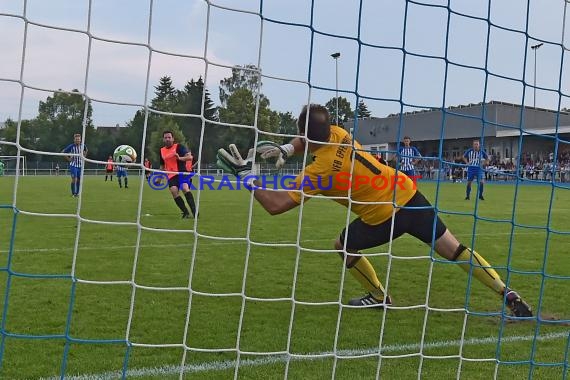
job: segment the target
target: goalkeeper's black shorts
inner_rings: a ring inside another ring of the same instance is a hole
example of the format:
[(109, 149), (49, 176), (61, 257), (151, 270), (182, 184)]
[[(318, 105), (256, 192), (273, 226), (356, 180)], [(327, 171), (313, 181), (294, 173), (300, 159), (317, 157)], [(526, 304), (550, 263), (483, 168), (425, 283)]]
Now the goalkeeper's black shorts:
[[(379, 246), (388, 243), (391, 239), (395, 239), (404, 234), (407, 233), (428, 244), (442, 236), (445, 232), (447, 228), (440, 218), (436, 215), (433, 207), (425, 197), (418, 190), (415, 195), (398, 211), (394, 214), (394, 229), (392, 234), (392, 217), (379, 225), (368, 225), (359, 218), (352, 221), (348, 227), (347, 250), (361, 250)], [(340, 235), (340, 239), (343, 244), (346, 234), (346, 227)]]

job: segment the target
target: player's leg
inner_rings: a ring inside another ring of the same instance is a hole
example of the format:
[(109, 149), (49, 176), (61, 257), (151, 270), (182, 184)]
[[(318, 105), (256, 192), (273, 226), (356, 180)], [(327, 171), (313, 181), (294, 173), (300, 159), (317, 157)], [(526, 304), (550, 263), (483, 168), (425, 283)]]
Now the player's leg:
[(472, 186), (472, 183), (475, 176), (471, 168), (468, 168), (468, 174), (466, 191), (466, 195), (465, 200), (469, 200)]
[(435, 241), (435, 249), (438, 254), (451, 261), (459, 261), (459, 264), (468, 274), (471, 269), (473, 263), (473, 276), (485, 285), (499, 294), (503, 294), (506, 287), (498, 274), (482, 256), (475, 251), (466, 247), (459, 242), (455, 237), (446, 227), (445, 232)]
[(506, 303), (515, 317), (532, 317), (532, 311), (530, 307), (520, 296), (517, 292), (506, 287), (499, 275), (483, 257), (475, 251), (460, 244), (458, 240), (446, 228), (446, 232), (435, 242), (435, 248), (438, 253), (449, 260), (459, 262), (459, 264), (467, 273), (471, 272), (479, 281), (500, 295), (504, 297)]
[(70, 184), (70, 188), (72, 195), (72, 196), (76, 196), (75, 195), (74, 189), (75, 191), (74, 174), (73, 167), (70, 166), (69, 169), (71, 181)]
[(484, 190), (485, 178), (484, 178), (480, 175), (478, 178), (479, 183), (478, 181), (479, 198), (480, 200), (484, 200), (483, 193)]
[(398, 237), (403, 233), (400, 229), (396, 218), (393, 235), (392, 232), (392, 224), (391, 219), (375, 226), (368, 225), (359, 218), (351, 222), (348, 228), (348, 234), (345, 228), (339, 237), (335, 242), (335, 249), (339, 251), (341, 258), (345, 261), (344, 244), (346, 238), (346, 267), (349, 272), (369, 293), (363, 297), (351, 299), (348, 305), (357, 306), (383, 306), (386, 304), (391, 304), (391, 299), (378, 278), (377, 274), (369, 260), (358, 254), (361, 250), (382, 245)]
[[(475, 251), (464, 246), (455, 238), (436, 214), (433, 208), (415, 209), (413, 219), (414, 223), (411, 222), (409, 231), (407, 232), (429, 245), (435, 240), (434, 248), (437, 253), (443, 257), (451, 261), (457, 261), (460, 266), (468, 273), (472, 272), (475, 278), (501, 296), (505, 295), (507, 304), (511, 309), (515, 316), (527, 317), (532, 316), (530, 308), (520, 297), (517, 293), (507, 288), (499, 275), (483, 257)], [(414, 198), (414, 207), (428, 207), (432, 205), (418, 192)], [(407, 206), (411, 204), (411, 200)]]
[(75, 166), (70, 166), (71, 182), (71, 192), (73, 196), (77, 196), (79, 191), (78, 183), (79, 179), (80, 172), (80, 168), (74, 167)]
[(126, 172), (125, 171), (124, 176), (125, 188), (128, 188), (128, 173)]
[[(436, 214), (433, 208), (427, 208), (423, 209), (416, 209), (415, 214), (413, 218), (415, 222), (410, 227), (409, 233), (413, 236), (430, 245), (433, 240), (435, 240), (434, 248), (437, 253), (443, 257), (451, 261), (467, 261), (467, 263), (460, 263), (460, 265), (465, 271), (470, 271), (470, 260), (472, 255), (474, 263), (479, 263), (483, 266), (490, 266), (485, 259), (473, 250), (469, 250), (464, 246), (455, 238)], [(473, 275), (483, 283), (501, 295), (506, 286), (501, 280), (498, 274), (491, 268), (479, 268), (473, 268)], [(411, 206), (418, 207), (430, 207), (431, 205), (423, 195), (418, 192), (419, 196)]]
[(81, 180), (81, 168), (77, 168), (76, 181), (76, 195), (78, 195), (80, 190)]
[(189, 212), (182, 198), (179, 193), (179, 177), (180, 176), (176, 175), (169, 179), (169, 183), (168, 183), (170, 191), (175, 202), (178, 207), (182, 213), (182, 218), (185, 219), (189, 217)]
[(189, 179), (185, 179), (184, 183), (181, 184), (181, 189), (184, 194), (184, 195), (189, 206), (193, 216), (196, 217), (197, 213), (196, 212), (196, 207), (194, 198), (189, 185), (192, 181), (192, 178), (187, 178)]
[(120, 188), (122, 188), (122, 175), (120, 171), (117, 171), (117, 175), (116, 175), (118, 183)]
[[(346, 267), (349, 272), (362, 286), (369, 293), (363, 297), (351, 299), (348, 305), (357, 306), (377, 305), (380, 306), (384, 304), (391, 304), (391, 300), (386, 294), (384, 287), (380, 281), (374, 268), (368, 259), (362, 256), (355, 256), (347, 255), (346, 262)], [(340, 238), (336, 240), (334, 245), (336, 250), (338, 250), (344, 260), (343, 244)], [(357, 250), (352, 252), (347, 250), (348, 253), (353, 254), (358, 254)]]

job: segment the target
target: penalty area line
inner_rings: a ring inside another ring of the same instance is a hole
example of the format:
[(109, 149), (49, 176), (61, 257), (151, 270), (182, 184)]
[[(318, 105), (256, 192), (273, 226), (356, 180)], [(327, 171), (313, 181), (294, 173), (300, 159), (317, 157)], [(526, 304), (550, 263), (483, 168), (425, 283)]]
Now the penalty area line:
[[(461, 340), (444, 340), (424, 343), (423, 345), (418, 343), (406, 344), (397, 344), (384, 346), (381, 350), (383, 354), (394, 354), (409, 351), (418, 351), (428, 349), (434, 349), (461, 346)], [(224, 361), (216, 361), (184, 365), (183, 373), (201, 373), (226, 370), (235, 368), (237, 360), (226, 360)], [(146, 367), (134, 369), (128, 369), (126, 376), (130, 378), (153, 376), (164, 376), (180, 374), (181, 366), (166, 365), (158, 367)], [(287, 362), (287, 355), (276, 355), (253, 359), (240, 359), (240, 368), (261, 366)], [(122, 378), (122, 371), (111, 371), (103, 373), (65, 376), (65, 378), (71, 380), (104, 380)], [(465, 339), (463, 345), (482, 345), (497, 344), (498, 338), (494, 336), (489, 337)], [(377, 348), (356, 350), (338, 350), (336, 355), (340, 357), (349, 356), (369, 355), (377, 352)], [(296, 357), (289, 359), (293, 361), (312, 361), (330, 358), (334, 352), (309, 353), (307, 357)], [(545, 341), (568, 338), (569, 332), (558, 332), (537, 336), (536, 341)], [(521, 336), (506, 336), (501, 339), (501, 343), (527, 342), (536, 339), (534, 335)], [(55, 380), (61, 377), (52, 377), (39, 380)]]

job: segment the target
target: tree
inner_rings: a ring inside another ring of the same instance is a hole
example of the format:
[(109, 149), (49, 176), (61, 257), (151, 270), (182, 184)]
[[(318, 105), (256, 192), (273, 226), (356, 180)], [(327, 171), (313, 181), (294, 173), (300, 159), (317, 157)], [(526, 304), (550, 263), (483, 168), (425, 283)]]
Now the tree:
[[(279, 120), (279, 128), (278, 133), (288, 135), (297, 135), (298, 133), (297, 120), (291, 112), (284, 112), (286, 113), (278, 112)], [(288, 143), (291, 138), (290, 136), (283, 136), (282, 143)]]
[(152, 108), (163, 111), (171, 111), (172, 108), (176, 100), (176, 95), (177, 95), (175, 87), (173, 85), (172, 80), (170, 76), (164, 76), (160, 78), (159, 83), (155, 88), (155, 97), (151, 103)]
[[(65, 93), (60, 90), (58, 92), (54, 92), (53, 96), (48, 96), (45, 102), (40, 100), (38, 111), (39, 113), (38, 118), (44, 118), (50, 121), (59, 122), (71, 122), (69, 124), (78, 124), (82, 126), (84, 117), (85, 105), (85, 101), (83, 97), (76, 88), (70, 93)], [(86, 122), (88, 127), (93, 127), (92, 118), (92, 107), (90, 101), (88, 102), (87, 117)]]
[[(169, 112), (192, 115), (193, 116), (175, 116), (165, 115), (149, 112), (147, 117), (144, 108), (138, 111), (120, 136), (121, 143), (129, 144), (142, 150), (142, 139), (146, 119), (146, 152), (145, 156), (157, 161), (159, 153), (151, 147), (151, 140), (154, 133), (165, 125), (176, 124), (176, 128), (181, 132), (180, 137), (189, 143), (187, 146), (198, 159), (199, 146), (202, 132), (202, 109), (203, 107), (203, 115), (206, 120), (204, 127), (204, 141), (201, 158), (210, 162), (215, 161), (215, 155), (219, 146), (218, 144), (206, 144), (209, 138), (217, 138), (220, 132), (221, 127), (207, 121), (218, 121), (218, 112), (201, 77), (197, 80), (192, 79), (188, 81), (182, 90), (175, 89), (169, 76), (163, 76), (156, 87), (155, 97), (151, 103), (153, 108)], [(162, 144), (162, 135), (159, 140)], [(204, 106), (202, 107), (202, 100), (204, 100)]]
[[(347, 99), (343, 97), (338, 97), (338, 117), (339, 119), (338, 124), (341, 126), (350, 119), (351, 119), (355, 116), (350, 103)], [(336, 98), (332, 98), (324, 105), (328, 110), (330, 114), (331, 119), (331, 123), (336, 123)]]
[[(83, 126), (85, 122), (85, 135), (83, 139), (89, 147), (89, 154), (90, 158), (100, 159), (102, 157), (99, 149), (102, 139), (95, 131), (92, 120), (93, 110), (90, 101), (86, 102), (84, 97), (76, 88), (69, 93), (60, 90), (47, 97), (45, 101), (40, 101), (38, 107), (38, 116), (30, 120), (22, 120), (20, 124), (20, 134), (19, 143), (26, 148), (49, 152), (59, 152), (66, 146), (73, 141), (73, 134), (83, 132)], [(13, 120), (7, 120), (3, 136), (8, 141), (15, 141), (18, 125)], [(42, 160), (47, 156), (27, 154), (29, 160)], [(5, 154), (15, 154), (15, 148), (7, 147), (1, 151)], [(56, 159), (50, 156), (50, 160)]]
[(356, 110), (355, 111), (356, 118), (367, 118), (371, 117), (371, 113), (368, 109), (366, 105), (362, 99), (361, 99), (358, 104), (358, 106)]
[[(40, 101), (38, 109), (38, 116), (34, 119), (30, 121), (31, 125), (31, 132), (35, 141), (35, 148), (39, 150), (55, 152), (59, 152), (73, 140), (73, 134), (78, 133), (82, 133), (85, 119), (85, 135), (83, 139), (89, 148), (91, 158), (98, 156), (98, 146), (92, 119), (92, 114), (93, 110), (90, 101), (86, 102), (83, 96), (75, 88), (71, 93), (55, 92), (44, 101)], [(87, 103), (87, 110), (84, 109)]]
[[(36, 149), (37, 145), (37, 139), (34, 135), (33, 127), (31, 121), (27, 120), (22, 120), (20, 124), (20, 130), (19, 143), (24, 147), (31, 149)], [(10, 119), (7, 119), (3, 129), (0, 129), (0, 136), (7, 142), (16, 142), (18, 126), (18, 123)], [(12, 145), (8, 145), (0, 144), (0, 155), (17, 155), (17, 147)], [(20, 154), (27, 154), (23, 152)]]
[[(132, 120), (129, 121), (126, 128), (122, 128), (116, 140), (116, 144), (126, 144), (130, 145), (136, 149), (140, 157), (142, 157), (142, 148), (143, 150), (142, 142), (145, 128), (145, 119), (146, 121), (146, 144), (148, 147), (150, 135), (157, 127), (159, 119), (158, 115), (149, 111), (147, 119), (144, 109), (140, 109), (135, 114)], [(148, 150), (146, 150), (146, 151), (148, 155)]]
[[(191, 80), (187, 83), (182, 91), (178, 91), (176, 104), (173, 110), (178, 113), (197, 115), (202, 115), (202, 100), (204, 100), (203, 115), (205, 120), (204, 125), (204, 142), (211, 142), (211, 138), (216, 139), (220, 132), (221, 127), (207, 121), (209, 120), (218, 121), (218, 111), (211, 99), (209, 92), (205, 87), (201, 76), (197, 81)], [(183, 133), (187, 137), (194, 155), (198, 158), (199, 147), (202, 131), (203, 122), (201, 117), (187, 116), (180, 116), (175, 118)], [(202, 145), (201, 160), (213, 161), (218, 147), (212, 144), (206, 143)]]
[[(133, 146), (139, 153), (139, 157), (142, 157), (142, 150), (145, 149), (145, 158), (150, 155), (152, 151), (142, 146), (143, 137), (145, 134), (145, 122), (146, 124), (146, 146), (148, 147), (151, 136), (161, 122), (161, 118), (166, 117), (170, 120), (170, 116), (165, 116), (154, 113), (149, 110), (148, 115), (144, 108), (137, 111), (132, 119), (127, 124), (127, 128), (124, 128), (116, 139), (117, 144), (127, 144)], [(158, 85), (155, 88), (155, 96), (151, 102), (151, 107), (154, 109), (167, 112), (174, 112), (178, 99), (178, 93), (173, 85), (171, 77), (166, 75), (160, 78)], [(155, 151), (156, 158), (158, 157)]]
[(232, 76), (221, 80), (220, 82), (219, 95), (222, 107), (226, 107), (229, 98), (236, 90), (244, 88), (248, 90), (255, 95), (258, 91), (261, 92), (261, 85), (262, 87), (260, 72), (256, 65), (247, 64), (249, 65), (241, 66), (237, 65), (232, 68)]
[[(278, 133), (290, 136), (283, 136), (278, 143), (285, 144), (289, 143), (292, 137), (289, 135), (299, 135), (298, 127), (297, 125), (298, 119), (290, 112), (279, 112), (278, 115), (280, 123)], [(287, 160), (287, 163), (290, 164), (298, 163), (303, 164), (304, 160), (303, 155), (295, 155)], [(307, 159), (310, 160), (310, 155)]]
[[(259, 69), (254, 65), (247, 65), (243, 66), (235, 66), (232, 70), (232, 76), (220, 81), (220, 99), (222, 106), (219, 110), (219, 118), (221, 122), (251, 126), (256, 125), (259, 130), (268, 132), (277, 133), (280, 127), (280, 117), (278, 113), (270, 109), (269, 99), (261, 93), (262, 84)], [(229, 143), (234, 143), (242, 148), (251, 148), (255, 140), (255, 133), (253, 129), (231, 127), (226, 129), (221, 139), (223, 147)], [(263, 134), (257, 137), (262, 140), (279, 140), (279, 137)], [(257, 97), (259, 97), (259, 106), (256, 121), (256, 107)]]
[[(252, 126), (256, 125), (258, 129), (262, 131), (277, 133), (279, 129), (280, 121), (279, 114), (269, 109), (269, 100), (264, 97), (260, 99), (257, 117), (257, 125), (255, 122), (256, 99), (251, 91), (246, 88), (239, 88), (229, 96), (226, 107), (219, 109), (220, 122)], [(235, 143), (240, 148), (251, 148), (255, 141), (255, 130), (249, 128), (229, 127), (221, 140), (226, 142), (220, 146), (228, 145), (225, 143)], [(275, 140), (275, 137), (261, 134), (259, 139), (264, 140)]]

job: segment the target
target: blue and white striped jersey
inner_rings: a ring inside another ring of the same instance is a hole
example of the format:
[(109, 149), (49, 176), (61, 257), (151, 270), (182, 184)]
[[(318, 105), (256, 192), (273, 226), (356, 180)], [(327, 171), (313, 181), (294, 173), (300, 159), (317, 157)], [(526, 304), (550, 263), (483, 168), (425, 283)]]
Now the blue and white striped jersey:
[[(67, 146), (63, 151), (63, 153), (80, 154), (87, 152), (87, 148), (85, 144), (75, 145), (77, 144), (72, 143)], [(79, 156), (71, 156), (70, 166), (81, 168), (83, 163), (83, 155)]]
[(116, 169), (117, 173), (126, 173), (127, 169), (125, 166), (120, 165), (116, 165)]
[(402, 146), (399, 150), (400, 160), (401, 164), (399, 168), (400, 170), (407, 171), (414, 170), (414, 166), (413, 161), (417, 159), (422, 157), (418, 149), (412, 146), (408, 147)]
[(475, 151), (474, 149), (470, 148), (465, 152), (463, 157), (467, 159), (468, 161), (468, 165), (472, 167), (480, 167), (482, 159), (486, 160), (489, 158), (488, 157), (487, 153), (483, 150)]

